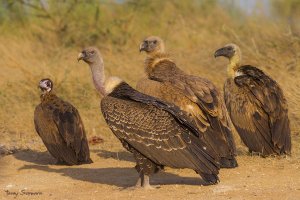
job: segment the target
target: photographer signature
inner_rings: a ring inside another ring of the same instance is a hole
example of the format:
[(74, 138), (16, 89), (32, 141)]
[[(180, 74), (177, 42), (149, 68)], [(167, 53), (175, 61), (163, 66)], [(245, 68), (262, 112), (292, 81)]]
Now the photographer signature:
[(28, 191), (24, 189), (19, 191), (13, 191), (5, 190), (3, 191), (7, 194), (6, 195), (10, 196), (14, 196), (14, 198), (15, 198), (19, 196), (36, 196), (44, 194), (41, 192), (36, 192)]

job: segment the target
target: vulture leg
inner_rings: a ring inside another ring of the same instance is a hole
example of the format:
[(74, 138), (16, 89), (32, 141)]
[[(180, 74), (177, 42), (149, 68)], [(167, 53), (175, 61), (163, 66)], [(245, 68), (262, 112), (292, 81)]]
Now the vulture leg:
[(124, 189), (127, 190), (131, 190), (129, 191), (138, 189), (142, 188), (143, 179), (143, 175), (144, 176), (142, 172), (139, 172), (139, 177), (135, 185), (133, 186), (131, 186)]
[(140, 172), (139, 175), (139, 177), (136, 183), (135, 188), (140, 188), (142, 186), (143, 178), (143, 172)]
[(139, 174), (139, 177), (135, 185), (135, 186), (128, 188), (130, 189), (134, 189), (132, 190), (141, 188), (146, 189), (154, 189), (150, 184), (150, 177), (149, 175), (145, 175), (144, 172), (141, 171)]
[(150, 178), (150, 175), (156, 173), (161, 169), (164, 167), (160, 166), (159, 166), (143, 155), (136, 151), (132, 149), (131, 150), (133, 153), (136, 160), (137, 164), (135, 167), (139, 174), (139, 178), (135, 186), (135, 188), (141, 187), (145, 189), (153, 189), (149, 182)]
[(150, 176), (145, 174), (144, 173), (142, 183), (142, 187), (145, 189), (154, 189), (150, 184), (149, 180), (150, 182)]

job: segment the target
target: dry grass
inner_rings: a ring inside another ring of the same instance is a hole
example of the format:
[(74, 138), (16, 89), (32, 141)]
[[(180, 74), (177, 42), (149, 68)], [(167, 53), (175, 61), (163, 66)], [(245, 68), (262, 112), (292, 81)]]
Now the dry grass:
[[(226, 76), (226, 59), (213, 59), (213, 52), (224, 44), (233, 42), (239, 44), (244, 54), (243, 62), (257, 66), (263, 69), (280, 83), (288, 99), (291, 123), (293, 134), (293, 152), (296, 157), (300, 157), (299, 134), (300, 105), (298, 101), (300, 94), (299, 90), (300, 72), (299, 58), (300, 46), (299, 38), (295, 38), (288, 34), (288, 28), (283, 24), (278, 24), (259, 18), (254, 17), (242, 20), (235, 20), (224, 11), (217, 7), (208, 14), (199, 14), (195, 17), (176, 13), (178, 9), (172, 5), (164, 7), (161, 15), (173, 20), (168, 23), (160, 23), (158, 28), (150, 28), (156, 25), (151, 23), (141, 25), (139, 17), (133, 14), (124, 30), (130, 32), (130, 36), (126, 35), (128, 41), (122, 46), (109, 41), (101, 40), (96, 43), (103, 55), (105, 63), (107, 75), (118, 75), (134, 86), (137, 81), (143, 74), (143, 60), (146, 55), (138, 53), (139, 43), (143, 37), (152, 34), (160, 35), (166, 42), (167, 50), (171, 52), (178, 65), (187, 72), (210, 79), (221, 89)], [(80, 45), (69, 47), (60, 44), (54, 36), (35, 25), (31, 25), (27, 30), (17, 28), (13, 33), (10, 28), (0, 35), (0, 53), (1, 57), (0, 64), (1, 71), (0, 76), (0, 125), (1, 143), (33, 148), (43, 148), (40, 140), (34, 130), (33, 117), (34, 108), (39, 102), (39, 91), (36, 85), (41, 78), (48, 77), (54, 81), (56, 94), (77, 107), (83, 119), (88, 136), (96, 135), (102, 137), (109, 145), (116, 141), (102, 118), (99, 106), (100, 98), (93, 87), (88, 66), (82, 63), (77, 63), (76, 56), (81, 49)]]

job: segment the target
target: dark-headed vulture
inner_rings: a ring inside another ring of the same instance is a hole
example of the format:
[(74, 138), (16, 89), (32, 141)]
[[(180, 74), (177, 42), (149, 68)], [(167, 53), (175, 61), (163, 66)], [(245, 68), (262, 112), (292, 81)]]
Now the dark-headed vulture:
[(199, 132), (197, 128), (176, 106), (166, 103), (155, 98), (141, 93), (137, 91), (120, 79), (116, 77), (109, 77), (106, 81), (104, 78), (104, 68), (102, 59), (100, 53), (96, 48), (91, 47), (83, 50), (78, 56), (78, 60), (83, 60), (89, 64), (96, 89), (103, 95), (101, 102), (101, 109), (103, 116), (111, 130), (120, 141), (124, 147), (126, 149), (133, 154), (136, 161), (136, 169), (140, 176), (136, 186), (150, 188), (149, 179), (150, 175), (157, 172), (165, 166), (176, 168), (187, 168), (195, 170), (207, 183), (214, 184), (218, 182), (217, 176), (219, 168), (218, 164), (214, 158), (214, 152), (210, 152), (204, 139), (199, 139)]
[(272, 155), (289, 154), (291, 153), (291, 137), (288, 114), (288, 105), (281, 89), (275, 81), (261, 70), (253, 66), (247, 65), (241, 65), (241, 50), (236, 44), (229, 44), (215, 52), (215, 57), (222, 56), (229, 58), (229, 64), (227, 70), (229, 76), (224, 86), (224, 96), (227, 108), (233, 123), (237, 130), (242, 140), (249, 149), (250, 152), (257, 152), (264, 156)]
[(39, 87), (42, 91), (41, 102), (36, 108), (34, 114), (34, 120), (35, 128), (49, 152), (53, 157), (57, 159), (57, 163), (60, 164), (74, 165), (91, 163), (89, 148), (83, 124), (77, 109), (69, 103), (59, 98), (52, 92), (53, 86), (53, 82), (49, 79), (42, 79), (39, 83)]
[(137, 89), (141, 92), (171, 103), (179, 107), (184, 113), (190, 117), (192, 121), (196, 124), (201, 133), (200, 135), (202, 140), (209, 144), (208, 148), (217, 156), (216, 158), (222, 167), (227, 168), (232, 168), (237, 166), (237, 162), (235, 158), (236, 153), (235, 144), (230, 126), (230, 119), (227, 113), (225, 105), (222, 98), (213, 83), (206, 79), (197, 76), (189, 75), (182, 71), (169, 56), (165, 52), (165, 48), (162, 39), (156, 36), (151, 36), (144, 39), (140, 45), (140, 51), (144, 51), (148, 54), (145, 60), (145, 71), (147, 77), (140, 80), (137, 85)]

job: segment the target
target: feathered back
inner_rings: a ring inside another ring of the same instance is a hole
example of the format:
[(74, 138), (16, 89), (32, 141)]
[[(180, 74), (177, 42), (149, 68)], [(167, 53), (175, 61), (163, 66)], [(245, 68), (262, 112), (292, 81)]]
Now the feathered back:
[(47, 148), (52, 155), (59, 160), (71, 165), (85, 163), (91, 163), (90, 155), (86, 135), (83, 124), (77, 109), (69, 103), (59, 98), (55, 95), (51, 93), (47, 93), (41, 96), (41, 104), (38, 105), (35, 110), (34, 119), (36, 130), (42, 139)]
[(206, 79), (184, 73), (166, 54), (158, 54), (147, 58), (146, 61), (145, 71), (147, 74), (149, 81), (139, 81), (137, 87), (140, 91), (172, 103), (180, 107), (180, 109), (188, 115), (194, 120), (201, 132), (201, 135), (204, 135), (211, 147), (219, 157), (224, 157), (226, 159), (234, 160), (235, 150), (235, 143), (230, 129), (230, 125), (226, 113), (225, 105), (216, 88), (211, 82)]
[[(239, 68), (236, 73), (240, 75), (234, 78), (234, 84), (228, 80), (225, 86), (225, 100), (233, 122), (241, 136), (244, 142), (252, 151), (262, 152), (266, 155), (273, 154), (279, 154), (283, 153), (290, 154), (291, 148), (290, 129), (289, 124), (287, 103), (282, 91), (278, 84), (261, 70), (252, 66), (247, 65)], [(240, 116), (243, 114), (239, 111), (244, 111), (244, 116)]]
[(141, 93), (135, 90), (125, 83), (121, 83), (113, 92), (101, 100), (101, 110), (106, 121), (116, 136), (130, 147), (137, 151), (158, 165), (164, 165), (177, 168), (192, 168), (200, 173), (209, 174), (214, 177), (218, 172), (218, 163), (214, 158), (216, 155), (208, 148), (206, 143), (201, 136), (199, 130), (191, 120), (176, 106), (147, 95)]

